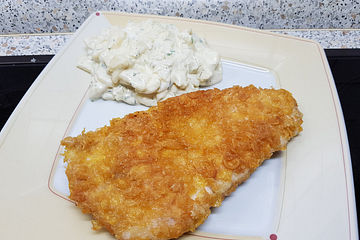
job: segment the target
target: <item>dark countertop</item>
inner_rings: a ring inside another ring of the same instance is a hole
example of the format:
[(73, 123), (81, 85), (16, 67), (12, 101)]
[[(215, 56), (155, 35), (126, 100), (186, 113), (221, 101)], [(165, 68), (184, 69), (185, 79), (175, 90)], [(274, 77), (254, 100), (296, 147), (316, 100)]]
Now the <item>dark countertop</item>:
[[(357, 201), (357, 209), (360, 209), (359, 203), (360, 197), (360, 110), (359, 106), (360, 98), (360, 49), (326, 49), (326, 53), (334, 78), (343, 111), (348, 137), (351, 154), (355, 190), (355, 194)], [(0, 129), (3, 126), (15, 107), (29, 87), (53, 56), (54, 55), (30, 55), (28, 56), (4, 56), (0, 57)], [(358, 215), (358, 225), (359, 223), (359, 213)]]

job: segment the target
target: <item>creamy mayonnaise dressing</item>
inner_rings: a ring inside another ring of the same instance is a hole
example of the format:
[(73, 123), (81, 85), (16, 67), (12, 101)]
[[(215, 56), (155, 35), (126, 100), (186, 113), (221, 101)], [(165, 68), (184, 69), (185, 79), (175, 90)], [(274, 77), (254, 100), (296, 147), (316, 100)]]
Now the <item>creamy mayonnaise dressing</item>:
[(199, 87), (212, 85), (222, 80), (222, 67), (219, 54), (209, 48), (205, 40), (195, 34), (191, 30), (180, 32), (174, 25), (158, 23), (149, 20), (138, 23), (130, 22), (125, 28), (111, 27), (98, 36), (85, 40), (87, 55), (81, 58), (78, 67), (90, 73), (93, 77), (90, 88), (90, 98), (94, 100), (100, 98), (125, 102), (129, 104), (142, 104), (148, 106), (156, 105), (158, 101), (185, 93), (198, 90)]

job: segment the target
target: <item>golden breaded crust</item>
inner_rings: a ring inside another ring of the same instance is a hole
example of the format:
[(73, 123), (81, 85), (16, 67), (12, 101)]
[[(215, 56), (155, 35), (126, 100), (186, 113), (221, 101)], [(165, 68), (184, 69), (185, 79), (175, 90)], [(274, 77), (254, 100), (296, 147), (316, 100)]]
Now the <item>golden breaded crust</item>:
[(298, 110), (296, 101), (287, 90), (258, 89), (253, 86), (243, 88), (238, 86), (220, 91), (218, 89), (194, 92), (165, 100), (147, 111), (133, 113), (124, 117), (111, 120), (110, 125), (91, 132), (83, 133), (76, 137), (67, 137), (62, 142), (66, 149), (64, 156), (68, 164), (66, 172), (69, 181), (70, 197), (84, 213), (90, 213), (93, 217), (93, 225), (95, 229), (104, 227), (118, 239), (167, 239), (176, 238), (189, 231), (193, 231), (210, 215), (210, 208), (220, 206), (224, 197), (232, 192), (242, 182), (266, 159), (270, 158), (275, 151), (286, 149), (287, 142), (301, 131), (302, 115)]

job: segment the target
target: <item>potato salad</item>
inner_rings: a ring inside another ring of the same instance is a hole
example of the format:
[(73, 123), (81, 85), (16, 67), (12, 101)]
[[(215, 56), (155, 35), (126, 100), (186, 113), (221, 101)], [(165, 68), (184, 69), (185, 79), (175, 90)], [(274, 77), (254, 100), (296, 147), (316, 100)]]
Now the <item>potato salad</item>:
[(78, 67), (93, 75), (90, 87), (90, 98), (93, 100), (101, 98), (107, 100), (121, 101), (130, 104), (142, 104), (148, 106), (154, 106), (159, 101), (188, 92), (195, 91), (200, 87), (212, 85), (222, 80), (222, 67), (219, 54), (215, 51), (209, 48), (204, 38), (199, 37), (190, 30), (180, 31), (173, 25), (160, 23), (149, 20), (141, 22), (131, 22), (124, 28), (114, 26), (107, 29), (99, 35), (85, 41), (87, 55), (81, 58)]

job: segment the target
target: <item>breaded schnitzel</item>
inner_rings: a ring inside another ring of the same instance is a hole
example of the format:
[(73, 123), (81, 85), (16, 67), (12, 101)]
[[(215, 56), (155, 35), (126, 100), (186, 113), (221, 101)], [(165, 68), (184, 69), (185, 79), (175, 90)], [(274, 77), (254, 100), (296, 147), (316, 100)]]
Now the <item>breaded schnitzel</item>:
[(287, 90), (258, 89), (253, 86), (243, 88), (238, 86), (223, 90), (211, 90), (194, 92), (168, 99), (146, 111), (133, 113), (124, 117), (111, 120), (110, 125), (75, 137), (67, 137), (62, 142), (66, 149), (63, 160), (68, 163), (66, 173), (69, 181), (70, 197), (84, 213), (92, 214), (94, 229), (105, 228), (119, 239), (169, 239), (176, 238), (189, 231), (194, 231), (209, 215), (212, 207), (220, 206), (225, 196), (229, 195), (241, 183), (266, 159), (270, 158), (275, 151), (284, 150), (288, 141), (302, 130), (302, 115), (299, 111), (295, 100)]

